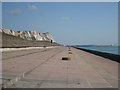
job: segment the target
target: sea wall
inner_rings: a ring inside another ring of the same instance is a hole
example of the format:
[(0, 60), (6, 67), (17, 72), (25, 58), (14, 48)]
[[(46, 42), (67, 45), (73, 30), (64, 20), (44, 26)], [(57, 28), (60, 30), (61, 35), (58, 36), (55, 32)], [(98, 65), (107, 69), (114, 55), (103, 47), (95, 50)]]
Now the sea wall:
[(92, 50), (86, 49), (75, 47), (74, 48), (88, 52), (102, 57), (115, 61), (119, 63), (120, 63), (120, 55), (113, 54), (109, 53), (103, 52)]

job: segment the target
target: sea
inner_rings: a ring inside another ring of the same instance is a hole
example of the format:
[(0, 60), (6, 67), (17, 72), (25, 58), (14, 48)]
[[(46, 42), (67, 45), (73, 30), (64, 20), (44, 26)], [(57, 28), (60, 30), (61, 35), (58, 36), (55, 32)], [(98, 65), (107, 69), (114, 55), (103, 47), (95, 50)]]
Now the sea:
[(76, 47), (86, 49), (93, 50), (103, 52), (115, 54), (120, 55), (119, 50), (118, 52), (118, 47), (120, 50), (120, 45), (119, 47), (117, 46), (78, 46)]

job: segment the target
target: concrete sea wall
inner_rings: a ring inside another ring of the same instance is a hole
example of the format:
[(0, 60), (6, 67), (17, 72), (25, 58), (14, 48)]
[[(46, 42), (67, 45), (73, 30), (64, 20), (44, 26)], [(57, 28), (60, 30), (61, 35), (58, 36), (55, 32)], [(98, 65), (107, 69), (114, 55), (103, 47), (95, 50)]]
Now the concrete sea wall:
[(120, 58), (120, 55), (113, 54), (109, 53), (103, 52), (92, 50), (86, 49), (75, 47), (74, 48), (82, 50), (96, 55), (109, 59), (117, 62), (120, 63), (120, 59), (119, 61)]

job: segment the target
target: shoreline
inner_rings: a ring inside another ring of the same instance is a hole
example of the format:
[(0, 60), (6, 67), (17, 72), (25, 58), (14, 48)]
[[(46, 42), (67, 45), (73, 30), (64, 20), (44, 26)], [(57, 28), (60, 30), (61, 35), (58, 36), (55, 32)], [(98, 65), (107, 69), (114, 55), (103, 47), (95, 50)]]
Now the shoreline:
[(116, 62), (120, 63), (119, 59), (120, 57), (120, 55), (109, 53), (97, 51), (93, 50), (80, 48), (72, 46), (74, 47), (72, 48), (75, 48), (86, 52), (91, 53), (95, 55), (99, 56), (112, 60), (112, 61), (116, 61)]

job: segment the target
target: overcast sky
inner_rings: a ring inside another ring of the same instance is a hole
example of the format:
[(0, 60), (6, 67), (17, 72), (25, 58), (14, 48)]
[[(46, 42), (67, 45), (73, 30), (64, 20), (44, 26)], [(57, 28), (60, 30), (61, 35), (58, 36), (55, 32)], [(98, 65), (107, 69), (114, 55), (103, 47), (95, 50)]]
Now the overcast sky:
[(118, 9), (117, 2), (91, 2), (55, 2), (29, 2), (3, 2), (2, 7), (3, 23), (3, 27), (17, 31), (18, 30), (36, 30), (43, 33), (44, 32), (51, 32), (55, 40), (59, 43), (68, 45), (71, 44), (116, 44), (118, 41)]

